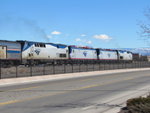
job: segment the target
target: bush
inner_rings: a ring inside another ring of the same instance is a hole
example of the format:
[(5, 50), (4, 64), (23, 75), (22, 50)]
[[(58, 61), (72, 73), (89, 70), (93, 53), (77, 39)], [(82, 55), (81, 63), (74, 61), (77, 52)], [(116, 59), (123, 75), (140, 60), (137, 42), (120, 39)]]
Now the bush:
[(127, 105), (128, 113), (150, 113), (150, 95), (147, 97), (142, 97), (130, 99), (127, 101)]

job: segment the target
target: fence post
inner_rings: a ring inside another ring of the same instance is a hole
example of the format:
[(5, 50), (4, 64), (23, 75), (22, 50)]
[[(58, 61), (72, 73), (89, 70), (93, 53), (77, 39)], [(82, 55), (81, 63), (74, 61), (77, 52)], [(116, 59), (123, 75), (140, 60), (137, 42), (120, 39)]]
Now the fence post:
[(71, 65), (72, 69), (72, 74), (74, 72), (73, 69), (73, 62)]
[(131, 62), (131, 68), (133, 68), (133, 64), (134, 65), (136, 61), (135, 60), (132, 64)]
[(18, 76), (18, 68), (17, 63), (15, 67), (16, 67), (16, 79)]
[(30, 59), (30, 76), (32, 76), (32, 59)]
[(121, 65), (121, 69), (123, 69), (124, 60), (123, 62), (122, 60)]
[(118, 63), (116, 64), (118, 64), (117, 69), (119, 69), (120, 65), (119, 66), (120, 62), (118, 59)]
[(148, 67), (148, 62), (146, 60), (146, 67)]
[(128, 63), (128, 61), (125, 61), (124, 64), (124, 70), (126, 67), (126, 63)]
[(113, 61), (113, 64), (112, 62), (113, 70), (115, 69), (115, 63)]
[(93, 72), (94, 70), (94, 61), (92, 61), (93, 67)]
[(110, 63), (112, 62), (108, 61), (108, 70), (112, 69), (111, 68), (111, 64)]
[(136, 61), (135, 68), (137, 68), (137, 63)]
[(1, 74), (2, 76), (1, 72), (2, 74), (1, 70), (2, 66), (1, 65), (1, 58), (0, 61), (0, 80), (2, 78)]
[(104, 59), (103, 68), (105, 71), (105, 61)]
[(109, 61), (109, 70), (112, 70), (112, 63), (113, 62)]
[(137, 64), (137, 63), (136, 61), (134, 68), (136, 68)]
[(79, 62), (78, 67), (79, 65), (79, 73), (81, 69), (80, 70), (81, 67)]
[(143, 67), (143, 63), (141, 59), (140, 61), (140, 67), (142, 68)]
[(88, 63), (86, 63), (86, 71), (88, 71)]
[(140, 68), (140, 62), (138, 60), (138, 68)]
[(64, 64), (64, 73), (66, 73), (66, 63), (64, 62), (63, 66)]
[(44, 64), (43, 67), (43, 75), (45, 75), (45, 65), (47, 64)]
[(112, 70), (116, 69), (114, 67), (114, 62), (112, 60)]
[(99, 71), (100, 69), (100, 61), (98, 61), (99, 67)]
[(109, 61), (109, 70), (113, 69), (112, 68), (112, 63), (113, 62)]
[(55, 62), (54, 59), (52, 65), (53, 63), (53, 74), (55, 74)]

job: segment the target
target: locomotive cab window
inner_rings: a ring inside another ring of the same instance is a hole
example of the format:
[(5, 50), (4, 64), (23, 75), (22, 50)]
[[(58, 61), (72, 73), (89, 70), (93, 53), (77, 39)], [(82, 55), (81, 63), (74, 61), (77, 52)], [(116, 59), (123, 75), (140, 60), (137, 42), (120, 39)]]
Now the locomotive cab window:
[(35, 47), (39, 47), (39, 44), (37, 43), (35, 43)]
[(46, 47), (45, 44), (41, 43), (40, 46), (41, 47)]
[(44, 47), (45, 49), (46, 45), (42, 43), (41, 43), (35, 43), (35, 47)]

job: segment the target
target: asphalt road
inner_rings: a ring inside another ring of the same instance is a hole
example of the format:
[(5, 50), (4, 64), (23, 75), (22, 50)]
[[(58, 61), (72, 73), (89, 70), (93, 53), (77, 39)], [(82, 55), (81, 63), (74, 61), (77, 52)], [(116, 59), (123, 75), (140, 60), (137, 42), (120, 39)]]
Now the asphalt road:
[(146, 86), (150, 85), (150, 71), (146, 70), (148, 71), (143, 71), (131, 72), (102, 75), (98, 76), (99, 75), (95, 75), (88, 77), (73, 78), (65, 80), (61, 80), (41, 82), (28, 84), (18, 85), (14, 85), (10, 86), (0, 87), (0, 113), (80, 113), (84, 112), (87, 113), (103, 113), (103, 112), (115, 107), (122, 107), (121, 104), (117, 104), (113, 101), (119, 99), (121, 99), (121, 100), (132, 95), (139, 94), (142, 92), (148, 92), (149, 88), (150, 87), (143, 89), (140, 89), (145, 87)]

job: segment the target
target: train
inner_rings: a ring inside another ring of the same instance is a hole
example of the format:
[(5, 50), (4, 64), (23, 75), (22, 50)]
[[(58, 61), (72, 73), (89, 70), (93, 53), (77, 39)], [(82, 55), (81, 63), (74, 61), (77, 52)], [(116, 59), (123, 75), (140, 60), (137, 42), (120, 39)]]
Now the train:
[(16, 41), (0, 40), (0, 60), (2, 65), (17, 65), (22, 64), (27, 65), (31, 63), (35, 65), (38, 64), (43, 64), (47, 63), (50, 64), (77, 63), (83, 63), (104, 62), (114, 62), (112, 63), (119, 62), (132, 62), (133, 60), (133, 53), (129, 51), (122, 50), (104, 49), (100, 48), (82, 47), (77, 46), (73, 45), (69, 45), (50, 43), (39, 42), (29, 41), (18, 40)]

